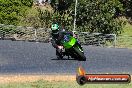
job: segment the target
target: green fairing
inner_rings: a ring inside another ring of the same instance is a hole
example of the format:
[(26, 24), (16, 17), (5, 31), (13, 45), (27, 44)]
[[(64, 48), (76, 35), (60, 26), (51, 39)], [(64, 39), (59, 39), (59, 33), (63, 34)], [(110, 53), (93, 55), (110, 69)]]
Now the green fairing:
[(65, 49), (69, 49), (70, 48), (74, 45), (75, 45), (76, 41), (77, 41), (74, 37), (70, 37), (70, 41), (68, 42), (64, 42), (63, 40), (63, 45)]

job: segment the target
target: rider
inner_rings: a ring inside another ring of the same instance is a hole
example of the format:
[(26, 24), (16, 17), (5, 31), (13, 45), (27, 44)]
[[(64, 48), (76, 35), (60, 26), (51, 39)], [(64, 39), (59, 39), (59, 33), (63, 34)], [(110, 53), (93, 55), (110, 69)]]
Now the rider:
[(56, 48), (56, 54), (58, 59), (62, 59), (64, 54), (64, 52), (62, 52), (61, 46), (62, 48), (61, 42), (62, 37), (63, 39), (64, 33), (67, 33), (71, 35), (72, 37), (73, 35), (73, 33), (66, 30), (65, 30), (64, 26), (62, 26), (61, 30), (58, 24), (59, 23), (54, 22), (51, 26), (52, 33), (51, 34), (52, 37), (51, 42), (53, 47)]

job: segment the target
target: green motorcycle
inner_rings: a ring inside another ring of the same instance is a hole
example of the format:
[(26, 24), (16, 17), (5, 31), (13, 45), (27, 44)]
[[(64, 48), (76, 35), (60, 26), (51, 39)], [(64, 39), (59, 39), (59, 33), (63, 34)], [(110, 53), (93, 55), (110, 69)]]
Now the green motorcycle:
[(62, 40), (61, 39), (61, 43), (65, 50), (65, 52), (64, 52), (66, 56), (69, 56), (67, 57), (71, 56), (71, 57), (80, 61), (86, 61), (86, 57), (85, 57), (83, 49), (79, 43), (78, 43), (77, 39), (72, 36), (68, 34), (65, 34)]

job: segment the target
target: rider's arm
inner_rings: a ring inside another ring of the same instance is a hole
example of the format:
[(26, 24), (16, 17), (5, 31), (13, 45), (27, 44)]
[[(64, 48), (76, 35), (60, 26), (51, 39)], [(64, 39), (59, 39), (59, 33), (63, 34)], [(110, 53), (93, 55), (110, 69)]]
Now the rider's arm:
[(73, 32), (66, 30), (65, 33), (70, 34), (72, 36), (73, 36)]
[(54, 48), (58, 48), (58, 44), (57, 44), (55, 39), (52, 37), (51, 41), (52, 45)]
[(52, 45), (54, 48), (59, 48), (57, 47), (61, 45), (60, 41), (61, 43), (61, 39), (56, 37), (55, 39), (55, 36), (52, 35), (52, 37), (51, 41)]

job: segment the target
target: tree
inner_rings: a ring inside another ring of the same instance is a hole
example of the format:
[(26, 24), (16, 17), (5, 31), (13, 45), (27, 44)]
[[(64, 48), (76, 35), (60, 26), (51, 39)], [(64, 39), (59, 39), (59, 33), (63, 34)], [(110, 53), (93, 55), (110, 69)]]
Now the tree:
[[(100, 32), (105, 34), (110, 33), (117, 33), (117, 35), (122, 28), (122, 22), (121, 22), (115, 18), (116, 12), (118, 8), (121, 12), (123, 10), (122, 5), (118, 0), (93, 0), (95, 1), (91, 0), (78, 0), (77, 13), (77, 17), (76, 15), (77, 21), (77, 27), (78, 31), (85, 31), (96, 32)], [(74, 7), (72, 7), (73, 13), (74, 14)], [(74, 15), (72, 16), (74, 17)]]
[(38, 11), (38, 17), (41, 24), (40, 23), (40, 27), (42, 27), (49, 28), (51, 23), (51, 12), (50, 12), (47, 10), (44, 11), (39, 8), (37, 9)]
[[(77, 17), (76, 15), (77, 22), (76, 20), (77, 27), (77, 31), (83, 31), (96, 32), (100, 32), (105, 34), (110, 33), (114, 33), (118, 34), (122, 28), (122, 22), (118, 20), (118, 17), (121, 12), (123, 12), (123, 6), (120, 2), (119, 0), (78, 0), (77, 11)], [(75, 0), (53, 0), (52, 4), (57, 8), (52, 7), (57, 10), (54, 11), (62, 18), (61, 23), (64, 23), (66, 26), (67, 27), (71, 29), (73, 28), (74, 15), (75, 11), (74, 13)], [(58, 3), (56, 6), (55, 3)]]
[[(71, 5), (74, 3), (73, 0), (51, 0), (51, 3), (50, 3), (54, 11), (52, 14), (52, 18), (51, 21), (55, 21), (55, 19), (58, 19), (56, 20), (60, 25), (61, 26), (62, 25), (66, 27), (68, 29), (72, 30), (72, 23), (73, 19), (71, 14), (70, 16), (71, 9)], [(58, 18), (54, 18), (55, 17), (56, 17)]]
[(120, 0), (120, 1), (123, 5), (124, 10), (124, 14), (122, 14), (126, 16), (126, 17), (131, 19), (132, 21), (132, 0)]
[(64, 11), (69, 9), (69, 8), (73, 2), (73, 0), (51, 0), (51, 6), (55, 9), (55, 13), (57, 11), (61, 13), (59, 14), (63, 14)]
[(3, 24), (10, 24), (17, 25), (19, 22), (20, 18), (24, 15), (26, 14), (24, 14), (26, 10), (28, 7), (32, 7), (33, 3), (33, 0), (27, 0), (29, 1), (25, 0), (0, 0), (0, 23)]

